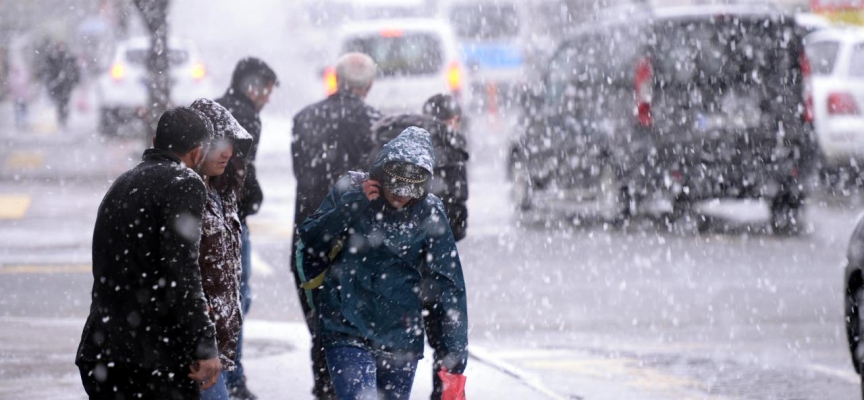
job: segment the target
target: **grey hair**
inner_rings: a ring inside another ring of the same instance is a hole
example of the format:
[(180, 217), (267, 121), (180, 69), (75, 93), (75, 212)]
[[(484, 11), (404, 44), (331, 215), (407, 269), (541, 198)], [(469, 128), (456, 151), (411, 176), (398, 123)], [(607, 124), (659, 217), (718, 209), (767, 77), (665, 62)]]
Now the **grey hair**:
[(365, 54), (356, 52), (345, 54), (338, 59), (336, 66), (336, 76), (340, 89), (346, 89), (350, 90), (354, 89), (361, 90), (365, 90), (369, 88), (373, 82), (377, 73), (377, 68), (372, 58)]

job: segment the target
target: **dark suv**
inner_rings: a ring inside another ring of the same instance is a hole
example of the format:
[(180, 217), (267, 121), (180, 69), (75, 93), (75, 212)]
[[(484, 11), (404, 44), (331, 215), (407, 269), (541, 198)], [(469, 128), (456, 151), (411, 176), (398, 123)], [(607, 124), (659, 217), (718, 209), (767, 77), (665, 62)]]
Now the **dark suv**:
[(726, 6), (659, 10), (582, 27), (558, 47), (542, 77), (539, 94), (524, 103), (526, 117), (522, 132), (511, 148), (511, 172), (514, 182), (514, 199), (521, 208), (562, 211), (575, 214), (596, 213), (611, 219), (623, 219), (653, 204), (666, 204), (672, 219), (689, 216), (693, 202), (719, 198), (764, 198), (770, 200), (774, 230), (795, 230), (805, 193), (799, 179), (808, 174), (812, 149), (812, 126), (809, 96), (809, 66), (802, 47), (802, 33), (791, 16), (769, 9), (757, 11)]

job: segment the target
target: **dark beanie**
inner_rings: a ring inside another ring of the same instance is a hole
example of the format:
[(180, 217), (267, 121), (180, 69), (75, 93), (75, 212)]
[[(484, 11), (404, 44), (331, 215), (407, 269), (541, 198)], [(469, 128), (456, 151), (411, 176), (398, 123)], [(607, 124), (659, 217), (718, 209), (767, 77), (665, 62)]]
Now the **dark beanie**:
[(461, 107), (457, 101), (451, 95), (441, 94), (436, 94), (428, 99), (424, 105), (422, 111), (424, 115), (427, 115), (441, 121), (445, 121), (457, 116), (461, 116), (462, 112)]
[(178, 155), (183, 155), (202, 144), (211, 141), (213, 134), (213, 125), (206, 116), (200, 112), (189, 107), (182, 106), (169, 109), (163, 113), (159, 120), (154, 141), (154, 148), (166, 150)]
[(276, 73), (263, 61), (254, 57), (247, 57), (240, 60), (237, 64), (232, 75), (231, 86), (236, 90), (242, 90), (241, 85), (244, 80), (251, 77), (258, 79), (261, 85), (272, 83), (279, 85)]

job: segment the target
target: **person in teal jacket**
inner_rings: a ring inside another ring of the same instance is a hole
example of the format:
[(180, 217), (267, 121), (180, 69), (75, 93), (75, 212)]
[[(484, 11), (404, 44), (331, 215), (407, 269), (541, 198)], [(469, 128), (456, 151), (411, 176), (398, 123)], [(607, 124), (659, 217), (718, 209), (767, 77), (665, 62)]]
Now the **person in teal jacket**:
[[(409, 127), (382, 148), (369, 174), (351, 171), (334, 185), (319, 209), (300, 226), (299, 233), (306, 250), (317, 257), (334, 257), (314, 295), (317, 318), (317, 334), (321, 335), (329, 370), (339, 399), (408, 399), (417, 363), (424, 351), (423, 293), (435, 293), (435, 298), (427, 299), (446, 315), (440, 334), (444, 349), (442, 372), (455, 375), (463, 374), (467, 361), (467, 314), (466, 291), (458, 252), (442, 201), (428, 191), (434, 167), (433, 146), (428, 132), (418, 127)], [(436, 287), (433, 292), (420, 287), (424, 278)]]

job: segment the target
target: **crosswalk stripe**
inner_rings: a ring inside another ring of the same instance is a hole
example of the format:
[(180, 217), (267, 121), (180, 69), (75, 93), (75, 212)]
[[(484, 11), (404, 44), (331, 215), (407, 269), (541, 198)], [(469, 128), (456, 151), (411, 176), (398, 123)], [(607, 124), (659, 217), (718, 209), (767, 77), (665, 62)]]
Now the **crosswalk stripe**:
[(6, 168), (13, 169), (36, 169), (42, 167), (44, 160), (44, 154), (40, 151), (13, 151), (7, 158), (5, 162)]
[(21, 219), (27, 212), (31, 204), (31, 197), (28, 195), (0, 195), (0, 220)]
[(91, 272), (92, 268), (90, 264), (72, 264), (68, 265), (62, 264), (57, 264), (55, 265), (12, 265), (0, 267), (0, 274), (42, 274), (65, 273), (87, 273)]

